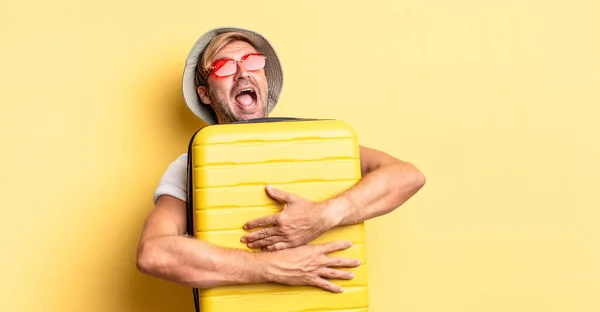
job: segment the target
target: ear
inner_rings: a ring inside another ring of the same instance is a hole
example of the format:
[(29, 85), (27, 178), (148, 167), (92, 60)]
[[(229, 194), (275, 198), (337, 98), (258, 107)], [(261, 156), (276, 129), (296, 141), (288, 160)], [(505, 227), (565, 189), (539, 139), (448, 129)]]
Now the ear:
[(198, 94), (201, 100), (204, 104), (211, 104), (211, 100), (209, 96), (208, 97), (208, 92), (205, 86), (198, 86), (197, 91)]

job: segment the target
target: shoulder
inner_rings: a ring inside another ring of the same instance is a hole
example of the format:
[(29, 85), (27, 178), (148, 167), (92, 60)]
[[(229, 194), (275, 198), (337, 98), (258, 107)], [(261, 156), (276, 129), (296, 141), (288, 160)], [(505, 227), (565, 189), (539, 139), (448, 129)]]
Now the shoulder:
[(187, 152), (179, 156), (168, 165), (159, 182), (154, 194), (154, 203), (156, 203), (159, 197), (163, 195), (169, 195), (184, 201), (186, 201), (187, 195)]
[(187, 167), (187, 159), (188, 157), (187, 153), (183, 153), (175, 159), (172, 163), (172, 165), (181, 166)]
[(187, 153), (184, 153), (179, 156), (173, 161), (169, 164), (164, 174), (166, 176), (178, 176), (176, 177), (182, 176), (180, 175), (186, 176), (187, 170)]

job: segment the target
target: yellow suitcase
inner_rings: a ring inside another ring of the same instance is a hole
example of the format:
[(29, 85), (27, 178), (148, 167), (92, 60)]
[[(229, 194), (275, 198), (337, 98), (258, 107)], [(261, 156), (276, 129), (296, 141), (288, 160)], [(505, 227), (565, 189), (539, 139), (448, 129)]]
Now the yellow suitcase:
[[(243, 249), (249, 248), (239, 240), (247, 232), (241, 228), (245, 222), (262, 216), (277, 213), (283, 206), (268, 196), (265, 190), (266, 183), (311, 200), (319, 201), (332, 197), (354, 185), (361, 178), (358, 141), (355, 132), (347, 123), (337, 120), (286, 118), (263, 118), (249, 121), (210, 125), (196, 132), (191, 138), (188, 149), (188, 204), (187, 208), (188, 234), (198, 239), (220, 246)], [(309, 244), (317, 244), (340, 240), (351, 240), (355, 244), (350, 248), (329, 255), (360, 259), (360, 267), (350, 269), (356, 276), (351, 280), (332, 280), (346, 289), (343, 293), (336, 294), (315, 287), (303, 286), (292, 286), (270, 283), (247, 285), (234, 285), (202, 290), (193, 289), (196, 311), (209, 312), (260, 312), (325, 311), (368, 312), (369, 301), (364, 223), (334, 228)]]

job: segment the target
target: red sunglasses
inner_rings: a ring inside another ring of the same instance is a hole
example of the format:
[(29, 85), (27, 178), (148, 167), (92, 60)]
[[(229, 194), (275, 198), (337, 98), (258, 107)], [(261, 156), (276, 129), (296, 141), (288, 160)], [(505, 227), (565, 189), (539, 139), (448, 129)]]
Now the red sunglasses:
[(242, 57), (240, 61), (236, 61), (233, 59), (221, 59), (214, 61), (212, 65), (209, 69), (210, 73), (214, 73), (216, 76), (221, 77), (229, 76), (235, 74), (237, 70), (237, 62), (241, 62), (246, 70), (252, 71), (261, 69), (265, 66), (265, 62), (266, 58), (263, 54), (259, 53), (250, 53)]

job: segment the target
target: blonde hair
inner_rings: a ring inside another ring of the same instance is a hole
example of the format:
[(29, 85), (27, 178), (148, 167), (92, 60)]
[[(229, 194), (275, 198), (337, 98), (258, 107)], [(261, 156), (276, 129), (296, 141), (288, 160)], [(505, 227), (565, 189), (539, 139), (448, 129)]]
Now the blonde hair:
[(237, 32), (230, 32), (221, 34), (214, 37), (209, 44), (205, 49), (198, 63), (196, 70), (196, 83), (199, 85), (204, 85), (211, 65), (212, 60), (218, 52), (221, 49), (228, 44), (235, 41), (244, 41), (256, 48), (250, 39), (245, 35), (241, 33)]

